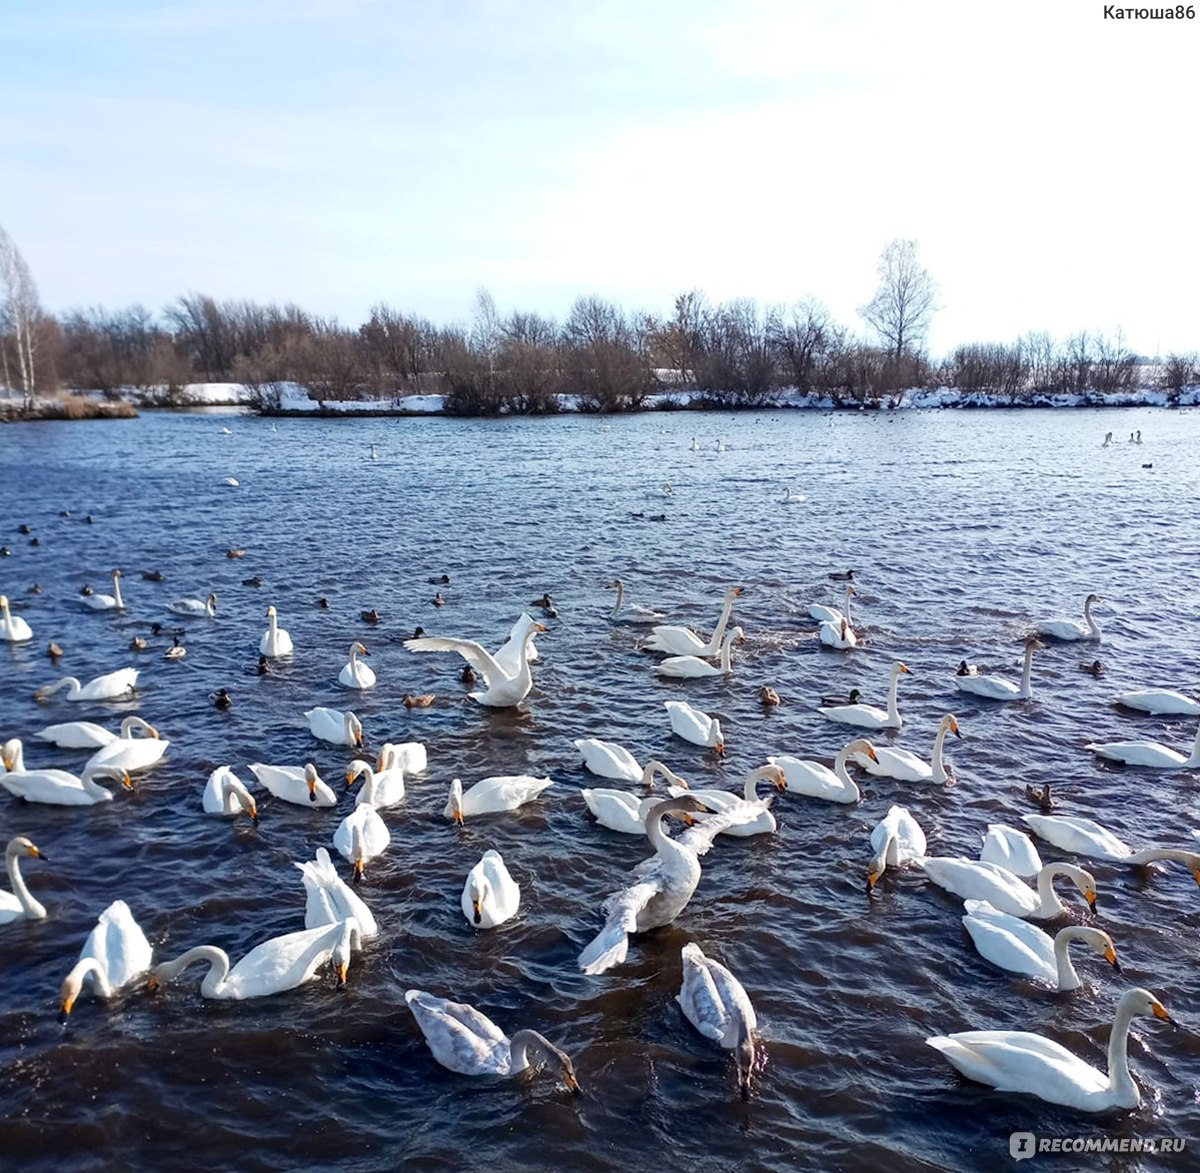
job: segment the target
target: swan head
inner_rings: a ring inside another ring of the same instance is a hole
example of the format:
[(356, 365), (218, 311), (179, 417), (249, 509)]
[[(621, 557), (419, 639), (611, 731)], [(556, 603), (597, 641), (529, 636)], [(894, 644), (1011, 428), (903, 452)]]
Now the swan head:
[(318, 784), (321, 780), (314, 764), (308, 762), (305, 767), (305, 781), (309, 795), (309, 801), (315, 803), (317, 800), (317, 788)]
[(0, 749), (0, 759), (6, 772), (12, 772), (22, 755), (22, 744), (19, 738), (11, 738)]
[(962, 735), (960, 731), (956, 716), (952, 714), (948, 714), (942, 718), (941, 724), (956, 736), (961, 739)]
[(15, 858), (23, 855), (48, 861), (48, 859), (32, 841), (25, 836), (18, 836), (9, 841), (5, 853), (7, 858)]
[(747, 1102), (750, 1098), (751, 1084), (756, 1057), (756, 1050), (753, 1036), (744, 1015), (739, 1015), (738, 1036), (737, 1044), (734, 1051), (737, 1068), (739, 1089), (742, 1100)]
[(490, 886), (485, 878), (480, 875), (473, 869), (469, 877), (469, 897), (473, 911), (473, 921), (476, 926), (480, 925), (482, 921), (483, 903), (487, 896)]
[(873, 761), (878, 763), (878, 756), (874, 746), (867, 738), (859, 738), (848, 745), (845, 751), (848, 755), (856, 753), (861, 753), (865, 755)]
[(86, 969), (81, 972), (82, 967), (76, 966), (64, 979), (60, 988), (60, 1012), (59, 1019), (60, 1023), (65, 1023), (72, 1012), (75, 1003), (82, 988), (82, 982)]
[(605, 589), (621, 589), (624, 585), (622, 580), (618, 579), (614, 579), (605, 584)]
[(347, 712), (345, 721), (347, 733), (349, 734), (356, 748), (362, 748), (363, 740), (363, 729), (360, 721), (353, 712)]
[(894, 675), (905, 674), (910, 674), (910, 669), (903, 662), (896, 662), (893, 667), (892, 672)]
[(374, 768), (366, 761), (359, 759), (352, 761), (346, 773), (347, 788), (351, 787), (362, 774), (369, 771), (373, 774), (375, 770), (382, 769), (382, 752)]
[(462, 784), (460, 779), (454, 778), (451, 784), (447, 805), (444, 811), (444, 816), (452, 819), (459, 825), (463, 825), (462, 796)]
[(1113, 941), (1108, 933), (1097, 929), (1087, 928), (1084, 938), (1091, 946), (1095, 952), (1109, 962), (1117, 974), (1122, 972)]
[(1085, 608), (1091, 605), (1098, 603), (1103, 602), (1103, 598), (1097, 594), (1092, 593), (1087, 596), (1085, 602)]
[(276, 609), (273, 605), (269, 605), (266, 612), (266, 616), (270, 619), (273, 619), (277, 617)]
[(368, 650), (364, 644), (360, 642), (355, 642), (353, 649), (358, 655), (365, 656), (369, 656), (370, 654)]
[(741, 597), (744, 593), (744, 587), (736, 586), (729, 589), (726, 593), (725, 598), (725, 602), (731, 602), (737, 598)]
[(1045, 649), (1047, 645), (1035, 636), (1031, 636), (1026, 643), (1026, 651), (1031, 652)]

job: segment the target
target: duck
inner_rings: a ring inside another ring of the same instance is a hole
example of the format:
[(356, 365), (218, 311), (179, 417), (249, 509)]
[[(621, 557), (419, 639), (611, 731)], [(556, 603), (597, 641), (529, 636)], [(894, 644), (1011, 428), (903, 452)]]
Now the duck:
[(532, 689), (532, 676), (529, 665), (529, 634), (546, 631), (545, 626), (524, 614), (518, 622), (518, 631), (522, 633), (517, 656), (516, 672), (510, 672), (478, 643), (466, 639), (429, 637), (404, 641), (404, 647), (417, 652), (454, 652), (460, 655), (483, 676), (486, 688), (470, 695), (480, 704), (497, 708), (512, 707), (522, 702)]
[(864, 754), (854, 754), (854, 761), (872, 775), (887, 777), (902, 781), (944, 783), (951, 781), (951, 776), (943, 763), (943, 746), (948, 733), (953, 733), (956, 737), (962, 738), (957, 719), (953, 714), (947, 714), (940, 720), (933, 744), (930, 761), (926, 762), (915, 754), (905, 749), (888, 747), (876, 747), (876, 758), (872, 760)]
[(300, 870), (306, 895), (305, 916), (305, 927), (311, 929), (344, 921), (351, 917), (357, 921), (363, 939), (378, 935), (378, 925), (368, 906), (338, 875), (326, 847), (317, 847), (314, 861), (293, 862), (293, 866)]
[(659, 675), (680, 679), (695, 679), (725, 675), (732, 673), (731, 650), (734, 642), (744, 642), (744, 629), (736, 625), (727, 632), (721, 644), (720, 665), (716, 666), (697, 656), (667, 656), (656, 665), (655, 670)]
[(277, 798), (298, 805), (325, 808), (337, 806), (337, 798), (333, 791), (320, 777), (314, 765), (310, 762), (303, 767), (277, 766), (255, 763), (249, 766), (261, 785)]
[(843, 618), (837, 623), (826, 622), (821, 624), (818, 634), (818, 638), (823, 645), (839, 650), (848, 650), (857, 646), (858, 638), (855, 632), (850, 628), (848, 619)]
[(242, 585), (249, 586), (257, 588), (262, 586), (262, 578), (258, 575), (254, 575), (242, 580)]
[(964, 658), (960, 663), (956, 671), (956, 676), (976, 676), (980, 673), (977, 665), (968, 663)]
[(366, 610), (362, 610), (360, 614), (363, 621), (373, 625), (377, 624), (382, 620), (379, 612), (374, 608)]
[(245, 786), (228, 765), (222, 765), (213, 770), (208, 777), (202, 796), (202, 808), (205, 813), (227, 817), (233, 817), (243, 811), (249, 816), (253, 824), (258, 825), (259, 817), (256, 801)]
[(823, 695), (820, 699), (820, 704), (826, 706), (837, 706), (854, 705), (862, 702), (862, 692), (857, 688), (852, 688), (846, 696), (833, 694), (829, 695)]
[(61, 1019), (65, 1020), (71, 1013), (87, 977), (92, 977), (94, 992), (106, 1001), (150, 969), (152, 961), (152, 948), (126, 902), (118, 899), (112, 902), (101, 914), (86, 940), (76, 963), (64, 979), (60, 988)]
[(0, 640), (13, 643), (26, 642), (33, 639), (33, 633), (27, 621), (19, 616), (13, 616), (10, 611), (8, 597), (0, 593)]
[(395, 760), (391, 752), (385, 746), (385, 751), (380, 753), (379, 763), (375, 766), (361, 759), (354, 759), (346, 771), (347, 788), (351, 787), (361, 777), (366, 778), (357, 801), (366, 801), (364, 796), (369, 795), (370, 804), (377, 809), (386, 809), (404, 800), (406, 792), (405, 770)]
[(1026, 797), (1045, 813), (1049, 813), (1056, 808), (1057, 804), (1051, 795), (1051, 784), (1047, 782), (1039, 788), (1027, 783), (1025, 787)]
[(93, 592), (85, 596), (84, 602), (89, 609), (98, 611), (117, 610), (124, 610), (126, 606), (123, 600), (120, 589), (120, 581), (122, 574), (119, 568), (112, 571), (113, 595), (101, 594)]
[(1074, 883), (1091, 908), (1096, 904), (1096, 889), (1094, 877), (1088, 872), (1071, 864), (1059, 862), (1045, 865), (1037, 877), (1036, 891), (1006, 868), (994, 864), (969, 860), (962, 857), (926, 857), (918, 863), (931, 881), (960, 898), (985, 900), (998, 910), (1025, 919), (1051, 919), (1067, 914), (1054, 889), (1053, 882), (1057, 876), (1066, 876)]
[(376, 683), (376, 675), (370, 666), (360, 663), (357, 658), (359, 655), (370, 656), (366, 646), (356, 640), (349, 648), (349, 661), (339, 672), (338, 683), (345, 688), (364, 690), (374, 687)]
[(980, 955), (1000, 968), (1049, 983), (1060, 993), (1078, 989), (1082, 984), (1069, 956), (1069, 945), (1077, 940), (1087, 943), (1095, 953), (1109, 962), (1117, 973), (1121, 971), (1114, 944), (1108, 933), (1090, 927), (1073, 925), (1060, 929), (1054, 937), (1024, 920), (998, 911), (985, 901), (969, 900), (964, 903), (965, 914), (961, 920)]
[(333, 836), (333, 845), (347, 861), (352, 864), (354, 878), (357, 882), (363, 878), (366, 864), (383, 853), (391, 842), (390, 831), (374, 805), (376, 783), (373, 772), (368, 770), (366, 780), (358, 795), (354, 809), (340, 823)]
[[(600, 788), (584, 788), (579, 791), (586, 805), (600, 825), (621, 833), (632, 834), (645, 834), (645, 816), (649, 808), (660, 799), (652, 794), (647, 797), (634, 793), (620, 790)], [(652, 791), (656, 775), (662, 774), (666, 782), (682, 792), (688, 788), (687, 781), (661, 762), (651, 761), (645, 766), (641, 780), (647, 792)]]
[[(95, 779), (101, 776), (117, 779), (126, 790), (134, 789), (128, 773), (114, 767), (88, 764), (80, 777), (58, 770), (23, 770), (10, 768), (8, 773), (0, 775), (0, 785), (17, 797), (26, 801), (59, 806), (88, 806), (113, 800), (114, 793), (100, 785)], [(10, 760), (5, 753), (5, 765)]]
[(161, 571), (155, 570), (141, 572), (141, 578), (146, 581), (155, 582), (161, 582), (165, 580), (165, 577)]
[(443, 815), (461, 825), (466, 817), (511, 811), (539, 797), (553, 782), (549, 777), (539, 778), (527, 775), (488, 777), (474, 784), (464, 792), (460, 778), (452, 781), (448, 799)]
[(84, 770), (92, 766), (105, 766), (129, 773), (148, 769), (161, 760), (170, 744), (169, 740), (161, 738), (155, 727), (138, 716), (129, 716), (122, 721), (120, 735), (97, 749), (88, 760)]
[(1146, 988), (1127, 989), (1118, 1002), (1108, 1046), (1108, 1076), (1042, 1034), (1011, 1030), (971, 1031), (927, 1038), (926, 1043), (941, 1053), (962, 1074), (997, 1090), (1032, 1094), (1045, 1101), (1088, 1112), (1136, 1108), (1141, 1102), (1141, 1093), (1129, 1070), (1127, 1054), (1129, 1028), (1134, 1016), (1151, 1014), (1163, 1021), (1174, 1023), (1163, 1004)]
[(645, 770), (632, 753), (619, 744), (595, 738), (582, 738), (573, 741), (573, 745), (582, 757), (586, 769), (590, 772), (604, 778), (633, 783), (643, 782), (645, 775)]
[(754, 1034), (757, 1028), (757, 1018), (752, 1004), (743, 986), (726, 966), (705, 956), (698, 945), (688, 942), (681, 949), (682, 973), (681, 989), (676, 998), (686, 1018), (702, 1035), (734, 1053), (740, 1095), (743, 1100), (749, 1100), (756, 1057)]
[(131, 668), (124, 668), (92, 679), (85, 686), (74, 676), (64, 677), (52, 685), (41, 688), (35, 694), (34, 700), (44, 701), (66, 688), (65, 699), (70, 702), (103, 701), (125, 698), (135, 691), (139, 670)]
[(436, 607), (441, 607), (445, 605), (446, 601), (443, 595), (438, 591), (432, 601), (432, 604)]
[(416, 1021), (435, 1060), (445, 1068), (462, 1075), (512, 1076), (543, 1062), (560, 1068), (566, 1088), (577, 1095), (580, 1090), (571, 1059), (538, 1031), (525, 1029), (515, 1032), (511, 1039), (492, 1021), (472, 1006), (443, 999), (413, 987), (405, 992), (405, 1000)]
[(1101, 642), (1101, 630), (1092, 617), (1091, 611), (1094, 604), (1104, 602), (1100, 595), (1088, 594), (1084, 604), (1084, 625), (1072, 620), (1060, 620), (1044, 621), (1037, 624), (1036, 631), (1039, 636), (1045, 636), (1062, 641), (1080, 641)]
[(430, 576), (427, 580), (430, 584), (441, 585), (451, 585), (451, 577), (447, 574), (443, 573), (442, 575), (434, 576)]
[(979, 674), (956, 675), (955, 684), (960, 691), (990, 699), (1001, 701), (1027, 700), (1032, 698), (1033, 694), (1031, 681), (1032, 659), (1035, 652), (1044, 649), (1046, 645), (1036, 638), (1032, 638), (1027, 641), (1025, 646), (1023, 671), (1020, 683), (1016, 684), (1000, 676)]
[(462, 683), (468, 686), (473, 686), (477, 683), (478, 677), (476, 673), (469, 663), (463, 665), (460, 675), (460, 679)]
[(426, 630), (421, 626), (418, 626), (414, 628), (413, 636), (409, 638), (424, 638), (427, 634)]
[(674, 734), (694, 744), (715, 749), (718, 754), (725, 754), (725, 743), (719, 720), (704, 713), (686, 702), (668, 701), (663, 704), (667, 710), (672, 730)]
[(317, 707), (304, 711), (312, 735), (318, 739), (337, 745), (346, 745), (361, 748), (363, 743), (363, 729), (359, 718), (351, 711), (343, 711), (322, 707)]
[(500, 853), (489, 849), (468, 874), (461, 896), (462, 911), (468, 922), (479, 928), (492, 928), (512, 918), (517, 913), (520, 903), (520, 889), (508, 870)]
[(223, 711), (227, 711), (231, 709), (232, 705), (232, 698), (227, 689), (223, 687), (210, 696), (216, 708)]
[(147, 649), (149, 643), (143, 636), (135, 635), (130, 639), (129, 650), (134, 651), (143, 651)]
[(277, 615), (276, 608), (272, 605), (267, 608), (266, 614), (269, 622), (267, 631), (261, 637), (259, 647), (260, 654), (269, 658), (274, 658), (293, 655), (294, 647), (292, 638), (288, 632), (277, 625)]
[(169, 660), (178, 660), (186, 657), (186, 649), (180, 641), (180, 637), (177, 635), (173, 637), (173, 645), (164, 652), (164, 659)]
[(192, 597), (178, 599), (168, 604), (167, 609), (176, 614), (188, 617), (197, 617), (204, 616), (212, 618), (216, 615), (217, 597), (215, 593), (210, 593), (205, 600)]
[(874, 854), (868, 866), (868, 892), (872, 891), (888, 867), (894, 868), (911, 863), (917, 863), (926, 856), (927, 842), (926, 835), (917, 820), (906, 807), (894, 804), (872, 830), (870, 842)]
[(1094, 677), (1098, 678), (1104, 675), (1106, 671), (1105, 665), (1098, 659), (1089, 662), (1081, 662), (1079, 666), (1081, 670)]
[(644, 649), (675, 655), (691, 655), (703, 658), (716, 655), (720, 648), (735, 600), (744, 594), (743, 587), (737, 586), (729, 589), (725, 594), (721, 613), (711, 638), (706, 643), (689, 628), (676, 625), (656, 625), (642, 645)]
[(1131, 846), (1106, 827), (1090, 818), (1046, 815), (1025, 815), (1024, 820), (1037, 835), (1062, 851), (1087, 858), (1138, 866), (1158, 861), (1182, 862), (1200, 885), (1200, 853), (1168, 848), (1148, 848), (1135, 851)]
[(159, 964), (152, 969), (148, 989), (156, 989), (174, 979), (190, 966), (198, 962), (207, 964), (209, 968), (200, 985), (201, 996), (211, 999), (241, 1000), (286, 992), (313, 978), (322, 965), (332, 961), (337, 972), (339, 985), (344, 985), (349, 962), (355, 948), (361, 949), (362, 933), (357, 921), (351, 917), (337, 923), (299, 931), (271, 938), (255, 947), (231, 969), (229, 954), (219, 947), (207, 945), (193, 947), (171, 961)]
[(898, 708), (898, 676), (911, 672), (903, 662), (897, 662), (892, 665), (888, 694), (888, 707), (886, 711), (875, 706), (862, 703), (834, 706), (821, 706), (816, 710), (828, 719), (840, 723), (876, 730), (901, 728), (902, 720)]
[(327, 597), (322, 596), (318, 598), (316, 604), (318, 608), (327, 610), (330, 609), (330, 604)]
[(48, 658), (55, 662), (63, 656), (64, 652), (62, 647), (56, 642), (52, 640), (47, 644), (47, 654)]
[(236, 559), (245, 558), (246, 550), (242, 548), (229, 548), (226, 552), (226, 557), (229, 559)]
[(1160, 743), (1143, 740), (1108, 743), (1089, 743), (1086, 747), (1099, 757), (1132, 765), (1162, 769), (1195, 769), (1200, 767), (1200, 727), (1198, 730), (1188, 757), (1178, 751)]
[(759, 699), (761, 704), (765, 707), (769, 708), (779, 706), (782, 702), (782, 698), (776, 689), (770, 686), (762, 686), (759, 691)]
[(0, 925), (22, 919), (39, 920), (47, 918), (47, 910), (30, 892), (20, 871), (20, 858), (27, 857), (44, 860), (48, 859), (31, 840), (24, 836), (15, 836), (8, 841), (5, 851), (5, 863), (11, 892), (0, 889)]
[(766, 781), (780, 791), (786, 790), (786, 780), (783, 770), (775, 764), (768, 764), (750, 771), (744, 780), (742, 793), (713, 789), (691, 790), (685, 782), (681, 788), (670, 784), (667, 789), (669, 795), (675, 798), (691, 792), (709, 811), (720, 814), (735, 808), (748, 814), (750, 805), (757, 809), (757, 814), (729, 826), (723, 833), (736, 837), (745, 837), (773, 833), (777, 830), (777, 823), (770, 809), (770, 799), (760, 799), (756, 791), (759, 781)]
[(809, 616), (820, 623), (828, 623), (840, 624), (843, 619), (849, 621), (851, 615), (850, 600), (857, 592), (853, 583), (847, 583), (845, 590), (844, 612), (836, 608), (819, 604), (812, 604), (809, 608)]
[(982, 843), (979, 857), (981, 861), (997, 865), (1022, 878), (1036, 877), (1044, 866), (1036, 847), (1026, 833), (1005, 824), (988, 824)]
[(831, 572), (826, 576), (832, 581), (844, 581), (851, 582), (855, 581), (855, 571), (851, 569), (846, 571), (836, 572)]
[(416, 695), (409, 693), (405, 693), (402, 698), (402, 702), (407, 709), (432, 707), (436, 700), (436, 694), (429, 693)]
[(621, 622), (631, 624), (656, 624), (666, 617), (661, 613), (636, 604), (631, 604), (622, 611), (626, 586), (620, 578), (609, 581), (605, 585), (605, 589), (615, 589), (617, 593), (616, 603), (609, 617), (611, 622)]
[(1200, 716), (1200, 701), (1179, 691), (1163, 689), (1143, 689), (1122, 693), (1113, 698), (1113, 704), (1156, 715), (1181, 715)]
[(269, 666), (268, 657), (264, 654), (260, 654), (259, 658), (256, 665), (256, 673), (261, 676), (269, 673)]
[(847, 772), (846, 763), (852, 757), (860, 753), (870, 761), (877, 760), (877, 751), (870, 741), (863, 737), (851, 742), (837, 753), (832, 770), (817, 761), (799, 759), (789, 755), (769, 757), (768, 761), (782, 770), (785, 778), (784, 789), (788, 792), (845, 804), (857, 803), (861, 796), (859, 788)]

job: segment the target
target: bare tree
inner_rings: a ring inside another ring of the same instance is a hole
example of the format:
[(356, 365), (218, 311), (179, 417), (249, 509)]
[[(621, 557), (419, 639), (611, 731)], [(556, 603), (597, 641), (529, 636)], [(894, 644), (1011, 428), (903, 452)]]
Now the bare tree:
[(879, 285), (871, 302), (859, 309), (859, 313), (878, 335), (894, 360), (918, 349), (928, 328), (935, 306), (936, 284), (917, 259), (917, 241), (897, 239), (889, 243), (882, 252), (878, 268)]
[[(4, 318), (14, 337), (18, 371), (26, 408), (31, 407), (36, 387), (36, 369), (37, 337), (41, 314), (36, 286), (24, 258), (4, 229), (0, 227), (0, 293), (2, 299)], [(4, 371), (6, 385), (9, 381), (7, 355), (5, 350)], [(0, 339), (0, 350), (4, 348)]]

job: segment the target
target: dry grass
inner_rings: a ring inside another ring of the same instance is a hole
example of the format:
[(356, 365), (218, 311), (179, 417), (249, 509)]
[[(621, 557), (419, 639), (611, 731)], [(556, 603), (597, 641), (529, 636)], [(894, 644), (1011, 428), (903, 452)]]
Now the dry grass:
[(0, 419), (17, 420), (71, 420), (136, 418), (139, 414), (128, 402), (99, 400), (83, 396), (64, 396), (53, 399), (41, 399), (27, 412), (19, 402), (0, 409)]

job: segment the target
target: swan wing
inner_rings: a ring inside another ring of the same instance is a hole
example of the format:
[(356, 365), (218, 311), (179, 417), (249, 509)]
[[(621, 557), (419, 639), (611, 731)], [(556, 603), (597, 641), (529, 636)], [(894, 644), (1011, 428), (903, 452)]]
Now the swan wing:
[(674, 625), (656, 625), (641, 646), (646, 649), (677, 655), (695, 655), (703, 651), (707, 645), (690, 628)]
[(998, 1090), (1031, 1093), (1051, 1102), (1087, 1108), (1089, 1098), (1105, 1095), (1110, 1089), (1109, 1078), (1054, 1041), (1028, 1032), (1006, 1031), (973, 1031), (929, 1038), (926, 1043), (942, 1053), (951, 1064), (963, 1074)]
[(1088, 818), (1067, 816), (1025, 815), (1024, 819), (1038, 836), (1060, 849), (1075, 854), (1119, 861), (1133, 853), (1130, 847), (1102, 825)]
[(466, 659), (484, 678), (489, 687), (512, 679), (512, 674), (506, 672), (501, 664), (480, 644), (469, 640), (445, 637), (421, 637), (404, 641), (404, 646), (410, 650), (418, 652), (454, 652)]
[(685, 1015), (700, 1033), (730, 1050), (737, 1045), (738, 1017), (744, 1018), (749, 1029), (754, 1030), (757, 1025), (756, 1016), (749, 998), (738, 979), (722, 964), (706, 957), (696, 945), (688, 944), (682, 949), (683, 981), (677, 999)]
[(956, 687), (961, 691), (992, 699), (1013, 699), (1020, 693), (1020, 686), (1002, 677), (991, 675), (966, 675), (954, 677)]
[(697, 815), (695, 824), (687, 828), (675, 839), (676, 843), (688, 849), (697, 857), (705, 855), (711, 848), (716, 837), (724, 831), (750, 823), (759, 818), (769, 809), (773, 796), (764, 799), (748, 800), (743, 798), (734, 800), (718, 813)]
[(489, 1074), (508, 1074), (510, 1062), (510, 1044), (508, 1038), (491, 1020), (471, 1006), (442, 999), (420, 990), (410, 989), (405, 993), (405, 999), (435, 1059), (445, 1067), (460, 1074), (470, 1075)]
[(577, 739), (572, 743), (581, 755), (588, 770), (602, 777), (634, 783), (641, 782), (643, 769), (631, 752), (618, 744), (593, 738)]
[(150, 968), (152, 957), (152, 948), (124, 900), (116, 900), (101, 913), (96, 926), (91, 930), (79, 958), (95, 957), (104, 967), (109, 985), (115, 990)]
[(265, 996), (290, 990), (310, 979), (322, 963), (330, 958), (341, 934), (341, 924), (308, 929), (272, 938), (256, 946), (231, 969), (226, 981), (226, 987), (236, 999)]
[[(602, 973), (625, 960), (628, 952), (628, 935), (637, 931), (638, 916), (663, 889), (665, 874), (659, 865), (654, 874), (610, 896), (605, 902), (603, 909), (606, 915), (606, 922), (600, 932), (579, 955), (578, 964), (583, 972), (593, 975)], [(660, 859), (656, 856), (645, 862), (658, 865)]]
[(1154, 714), (1170, 715), (1200, 715), (1200, 702), (1178, 691), (1147, 689), (1120, 694), (1114, 698), (1114, 703), (1123, 706)]
[(856, 704), (849, 705), (818, 707), (817, 711), (828, 719), (841, 723), (868, 728), (880, 728), (886, 726), (889, 714), (884, 710), (872, 705)]
[(1188, 761), (1182, 754), (1160, 743), (1144, 741), (1129, 741), (1103, 744), (1089, 743), (1086, 747), (1099, 756), (1128, 764), (1167, 768), (1182, 766)]
[(1042, 869), (1042, 861), (1036, 847), (1028, 836), (1017, 829), (1001, 824), (989, 824), (983, 840), (980, 856), (981, 861), (991, 863), (1006, 869), (1019, 876), (1028, 877), (1036, 876)]
[(1034, 890), (1010, 872), (993, 864), (968, 860), (960, 857), (928, 857), (918, 862), (928, 877), (936, 884), (960, 898), (985, 900), (998, 910), (1021, 916), (1027, 916), (1039, 907), (1039, 900)]
[(1026, 921), (1000, 912), (984, 901), (968, 900), (965, 906), (968, 914), (961, 918), (978, 951), (984, 958), (1003, 969), (1032, 977), (1042, 978), (1057, 985), (1057, 973), (1053, 940), (1043, 931)]
[(638, 795), (612, 789), (581, 789), (580, 792), (588, 808), (601, 825), (618, 832), (630, 834), (645, 834), (645, 825), (640, 816), (641, 799)]
[(306, 893), (305, 924), (309, 929), (340, 922), (350, 917), (358, 920), (363, 937), (375, 936), (378, 932), (377, 922), (366, 904), (339, 876), (326, 849), (322, 847), (317, 849), (315, 861), (298, 862), (293, 865), (301, 871)]
[(96, 749), (105, 746), (119, 736), (93, 722), (80, 721), (51, 725), (34, 734), (38, 739), (57, 745), (62, 748)]

